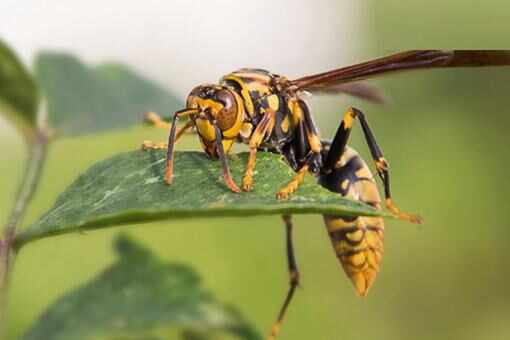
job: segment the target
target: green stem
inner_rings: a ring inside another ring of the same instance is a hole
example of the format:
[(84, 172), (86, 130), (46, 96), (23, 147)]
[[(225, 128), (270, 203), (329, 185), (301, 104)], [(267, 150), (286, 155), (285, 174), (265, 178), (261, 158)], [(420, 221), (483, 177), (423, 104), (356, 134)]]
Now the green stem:
[(21, 183), (13, 207), (3, 231), (3, 237), (0, 241), (0, 339), (5, 333), (5, 323), (6, 317), (5, 312), (7, 292), (10, 274), (14, 263), (16, 252), (14, 246), (14, 241), (17, 229), (22, 222), (28, 207), (33, 198), (38, 186), (47, 154), (47, 149), (49, 140), (47, 132), (45, 128), (38, 128), (34, 139), (29, 146), (29, 157)]

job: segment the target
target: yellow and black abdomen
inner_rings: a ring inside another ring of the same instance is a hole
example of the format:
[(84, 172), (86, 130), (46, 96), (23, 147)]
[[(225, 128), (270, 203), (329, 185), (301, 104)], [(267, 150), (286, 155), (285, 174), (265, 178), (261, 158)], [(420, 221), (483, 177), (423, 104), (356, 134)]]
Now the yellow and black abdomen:
[[(383, 255), (384, 224), (382, 218), (376, 217), (354, 217), (330, 215), (324, 215), (324, 220), (336, 254), (341, 263), (344, 270), (351, 280), (358, 294), (364, 297), (368, 292), (368, 290), (373, 283), (379, 270)], [(379, 209), (381, 200), (373, 175), (366, 164), (353, 148), (347, 147), (344, 153), (332, 172), (321, 176), (319, 180), (321, 185), (346, 197), (363, 202)]]

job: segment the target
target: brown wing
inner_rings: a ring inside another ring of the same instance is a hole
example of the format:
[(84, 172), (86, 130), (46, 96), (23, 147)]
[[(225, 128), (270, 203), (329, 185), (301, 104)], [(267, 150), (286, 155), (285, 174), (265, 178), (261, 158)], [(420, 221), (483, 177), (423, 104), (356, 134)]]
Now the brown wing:
[(498, 66), (506, 66), (510, 65), (510, 50), (453, 50), (449, 51), (437, 50), (418, 50), (399, 53), (359, 64), (301, 78), (291, 81), (289, 85), (298, 90), (304, 90), (312, 92), (327, 92), (327, 89), (336, 87), (341, 84), (377, 76), (388, 73), (405, 70), (436, 68), (465, 67)]
[(342, 83), (330, 86), (318, 88), (313, 90), (314, 94), (334, 95), (339, 94), (346, 94), (350, 96), (356, 97), (367, 101), (379, 104), (384, 104), (388, 102), (388, 98), (381, 89), (371, 84), (364, 82), (359, 81), (355, 82), (347, 83)]

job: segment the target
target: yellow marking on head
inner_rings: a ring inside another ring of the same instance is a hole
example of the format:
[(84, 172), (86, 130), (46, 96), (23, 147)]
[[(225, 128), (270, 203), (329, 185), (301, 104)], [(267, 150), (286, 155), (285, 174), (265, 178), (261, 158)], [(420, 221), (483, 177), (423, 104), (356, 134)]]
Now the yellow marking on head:
[(215, 136), (216, 136), (214, 127), (207, 119), (199, 118), (195, 120), (195, 126), (196, 124), (198, 134), (207, 141), (211, 142), (215, 140)]
[(189, 106), (193, 108), (199, 108), (203, 110), (209, 108), (214, 116), (223, 109), (223, 105), (221, 102), (210, 99), (206, 99), (195, 96), (190, 96), (189, 99)]

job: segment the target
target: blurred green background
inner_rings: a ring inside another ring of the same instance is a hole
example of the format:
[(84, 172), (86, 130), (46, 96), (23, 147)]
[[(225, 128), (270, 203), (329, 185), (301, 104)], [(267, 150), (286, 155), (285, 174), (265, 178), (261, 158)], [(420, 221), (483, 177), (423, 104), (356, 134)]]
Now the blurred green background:
[[(390, 220), (386, 222), (385, 257), (381, 272), (366, 299), (358, 299), (335, 258), (320, 216), (295, 217), (295, 246), (303, 281), (281, 333), (281, 339), (510, 339), (510, 302), (508, 252), (510, 241), (510, 224), (507, 219), (510, 157), (509, 149), (510, 105), (509, 88), (510, 70), (505, 69), (426, 71), (399, 75), (374, 81), (392, 97), (391, 105), (379, 107), (343, 98), (313, 98), (312, 103), (323, 136), (331, 136), (346, 105), (354, 104), (364, 110), (391, 165), (393, 194), (401, 209), (421, 213), (426, 223), (420, 227)], [(282, 223), (278, 217), (204, 219), (154, 223), (57, 237), (37, 242), (23, 249), (16, 264), (9, 299), (9, 337), (15, 339), (57, 297), (90, 278), (112, 261), (111, 239), (119, 230), (133, 235), (164, 258), (193, 265), (219, 299), (235, 304), (265, 334), (275, 317), (287, 287), (287, 274)], [(506, 1), (372, 1), (365, 5), (364, 22), (367, 34), (358, 36), (361, 41), (352, 62), (411, 48), (509, 48), (510, 12)], [(112, 133), (60, 140), (52, 145), (42, 184), (26, 222), (33, 221), (51, 206), (57, 195), (82, 171), (96, 161), (121, 151), (137, 148), (143, 139), (163, 140), (167, 133), (141, 126)], [(0, 136), (0, 219), (5, 219), (25, 160), (22, 141), (7, 129)], [(353, 136), (352, 145), (368, 158), (367, 148), (358, 129)], [(180, 145), (181, 149), (198, 148), (197, 138), (190, 136)]]

